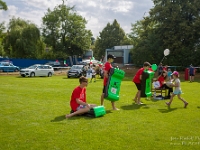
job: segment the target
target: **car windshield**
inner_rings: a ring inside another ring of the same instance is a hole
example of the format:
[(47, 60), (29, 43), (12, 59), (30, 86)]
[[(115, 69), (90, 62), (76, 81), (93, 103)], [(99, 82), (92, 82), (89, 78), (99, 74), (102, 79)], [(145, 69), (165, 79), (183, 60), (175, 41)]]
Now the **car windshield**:
[(31, 69), (34, 69), (38, 66), (36, 65), (34, 65), (27, 68)]
[(72, 66), (71, 70), (72, 69), (82, 69), (82, 66)]
[(1, 65), (6, 66), (14, 66), (14, 65), (10, 63), (4, 62), (5, 63), (1, 63)]

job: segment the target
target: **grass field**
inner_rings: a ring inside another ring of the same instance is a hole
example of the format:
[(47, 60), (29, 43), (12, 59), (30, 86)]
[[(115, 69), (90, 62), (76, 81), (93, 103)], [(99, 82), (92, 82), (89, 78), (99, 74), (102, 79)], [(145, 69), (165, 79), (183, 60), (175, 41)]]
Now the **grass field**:
[[(191, 83), (182, 80), (182, 89), (184, 93), (182, 96), (190, 103), (186, 109), (183, 108), (183, 103), (175, 97), (170, 109), (165, 104), (166, 100), (146, 100), (144, 97), (142, 100), (144, 104), (139, 106), (132, 103), (132, 99), (136, 92), (135, 86), (132, 82), (132, 77), (125, 77), (121, 85), (120, 100), (115, 103), (120, 111), (112, 111), (110, 102), (105, 99), (105, 105), (107, 113), (104, 117), (92, 118), (81, 116), (65, 119), (65, 115), (70, 112), (69, 101), (73, 88), (79, 84), (78, 79), (68, 78), (64, 76), (26, 78), (22, 78), (18, 76), (0, 76), (0, 133), (0, 149), (3, 150), (98, 150), (172, 150), (196, 150), (200, 149), (200, 95), (199, 93), (200, 81)], [(90, 103), (100, 104), (100, 97), (102, 90), (102, 79), (98, 79), (96, 83), (89, 83), (87, 90), (87, 101)]]

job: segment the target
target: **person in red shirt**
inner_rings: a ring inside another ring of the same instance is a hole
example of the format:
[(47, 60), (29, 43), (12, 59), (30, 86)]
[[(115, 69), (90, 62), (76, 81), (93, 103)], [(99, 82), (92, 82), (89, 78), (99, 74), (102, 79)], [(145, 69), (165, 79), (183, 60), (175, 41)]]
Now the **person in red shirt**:
[(168, 66), (166, 64), (163, 68), (164, 69), (162, 70), (167, 72)]
[(75, 115), (82, 114), (86, 113), (87, 112), (92, 108), (96, 106), (95, 104), (90, 104), (86, 103), (86, 88), (88, 84), (88, 79), (86, 77), (82, 76), (79, 79), (79, 81), (80, 85), (75, 88), (72, 93), (71, 98), (70, 105), (73, 112), (74, 113), (68, 114), (67, 113), (66, 118), (69, 118)]
[(150, 68), (151, 64), (148, 62), (144, 62), (143, 67), (144, 68), (140, 68), (136, 73), (135, 76), (134, 76), (132, 81), (134, 82), (136, 86), (138, 91), (137, 92), (134, 99), (133, 99), (135, 102), (136, 103), (139, 105), (142, 104), (140, 100), (141, 94), (141, 86), (142, 74), (144, 70), (148, 70)]
[(157, 79), (160, 83), (160, 88), (163, 89), (168, 89), (168, 93), (167, 97), (164, 98), (170, 98), (170, 94), (173, 92), (173, 88), (172, 87), (168, 87), (166, 84), (166, 80), (167, 82), (169, 80), (167, 76), (167, 71), (163, 71), (161, 75), (160, 76), (159, 75)]
[[(103, 91), (101, 97), (101, 105), (105, 104), (104, 103), (104, 97), (107, 83), (108, 79), (108, 75), (110, 70), (112, 67), (111, 63), (113, 62), (115, 57), (113, 56), (115, 55), (108, 54), (107, 59), (107, 61), (104, 65), (104, 74), (103, 87)], [(120, 110), (115, 106), (115, 102), (111, 102), (113, 110)]]

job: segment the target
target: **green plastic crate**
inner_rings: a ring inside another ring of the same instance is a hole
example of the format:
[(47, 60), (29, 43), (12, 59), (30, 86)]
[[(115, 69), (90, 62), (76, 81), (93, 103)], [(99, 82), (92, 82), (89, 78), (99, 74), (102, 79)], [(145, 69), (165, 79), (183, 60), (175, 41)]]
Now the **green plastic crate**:
[(105, 115), (106, 114), (105, 107), (103, 106), (98, 106), (93, 108), (95, 117), (99, 117)]
[(106, 89), (105, 93), (104, 98), (111, 101), (115, 101), (119, 100), (119, 94), (120, 90), (121, 82), (125, 75), (125, 72), (122, 70), (114, 68), (111, 68), (109, 75), (109, 76), (106, 88), (105, 91)]

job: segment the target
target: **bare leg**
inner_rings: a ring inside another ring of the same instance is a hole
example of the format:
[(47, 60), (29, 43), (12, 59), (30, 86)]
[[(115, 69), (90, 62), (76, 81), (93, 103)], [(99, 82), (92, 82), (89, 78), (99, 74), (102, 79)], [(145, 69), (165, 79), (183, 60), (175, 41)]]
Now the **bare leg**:
[(175, 95), (174, 93), (173, 93), (170, 98), (170, 101), (165, 103), (168, 104), (166, 105), (170, 106), (172, 102)]
[(90, 110), (87, 106), (86, 108), (83, 108), (78, 110), (73, 113), (69, 114), (66, 115), (66, 118), (69, 118), (76, 115), (85, 113), (89, 111)]
[(141, 103), (140, 99), (141, 95), (141, 91), (139, 90), (138, 89), (137, 96), (138, 94), (137, 99), (137, 104), (140, 105)]
[(96, 82), (96, 77), (95, 75), (94, 82)]
[(111, 102), (113, 110), (120, 110), (115, 106), (115, 102)]
[(137, 92), (134, 99), (132, 99), (136, 102), (134, 103), (137, 103), (138, 97), (138, 92)]
[(73, 113), (69, 114), (68, 114), (64, 117), (69, 118), (76, 115), (85, 113), (89, 111), (90, 111), (91, 107), (92, 108), (97, 106), (94, 104), (89, 104), (89, 107), (86, 107), (78, 110)]
[(186, 108), (188, 104), (189, 103), (185, 101), (180, 95), (179, 93), (178, 97), (183, 103), (184, 101), (184, 108)]
[(192, 76), (192, 83), (194, 80), (194, 76)]
[(102, 93), (101, 98), (101, 105), (104, 105), (104, 93)]

